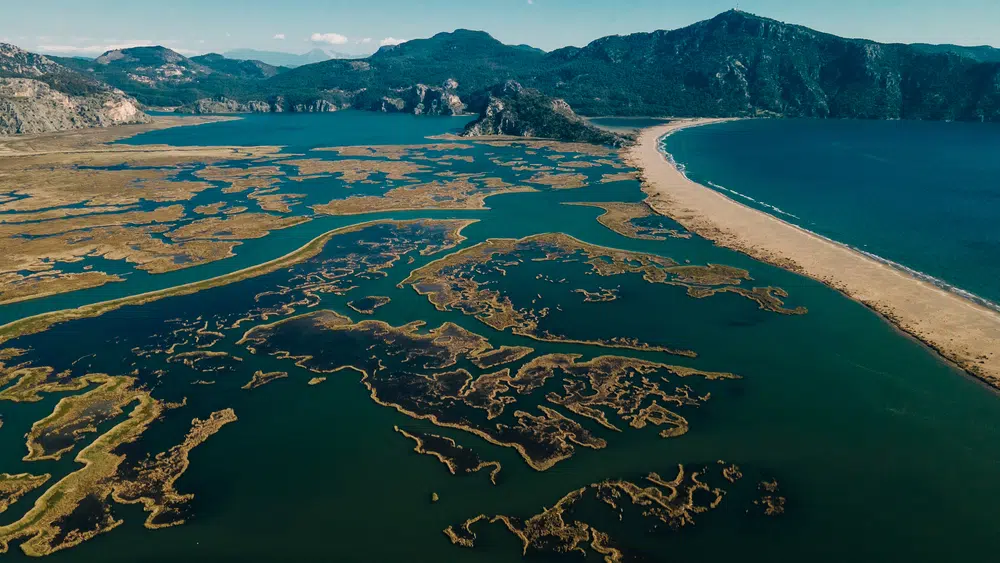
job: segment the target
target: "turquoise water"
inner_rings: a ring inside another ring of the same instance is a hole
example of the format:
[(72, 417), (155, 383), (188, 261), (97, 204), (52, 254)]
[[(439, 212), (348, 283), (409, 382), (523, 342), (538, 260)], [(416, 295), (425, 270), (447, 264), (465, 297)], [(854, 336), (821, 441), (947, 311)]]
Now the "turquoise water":
[[(294, 275), (329, 267), (329, 261), (385, 236), (370, 231), (334, 238), (314, 260), (261, 277), (68, 323), (3, 344), (29, 349), (22, 359), (62, 370), (136, 374), (158, 399), (188, 402), (151, 426), (138, 445), (159, 452), (178, 442), (193, 418), (230, 406), (239, 418), (191, 452), (191, 466), (177, 482), (179, 492), (194, 494), (187, 524), (160, 530), (145, 530), (139, 506), (112, 507), (122, 526), (48, 558), (54, 562), (381, 561), (520, 561), (522, 545), (500, 525), (480, 525), (476, 549), (454, 547), (440, 531), (481, 513), (529, 517), (573, 489), (609, 478), (639, 480), (651, 470), (672, 479), (677, 464), (714, 467), (718, 458), (739, 464), (747, 475), (716, 510), (695, 516), (696, 524), (673, 532), (630, 513), (623, 522), (592, 520), (649, 561), (922, 561), (989, 560), (1000, 546), (995, 516), (1000, 497), (1000, 402), (997, 395), (896, 330), (866, 308), (820, 284), (696, 238), (655, 241), (626, 238), (598, 224), (599, 209), (562, 205), (574, 201), (639, 202), (643, 196), (637, 181), (598, 183), (605, 168), (593, 167), (585, 188), (495, 196), (484, 211), (386, 213), (393, 218), (474, 218), (459, 249), (491, 239), (560, 231), (592, 244), (670, 257), (682, 264), (725, 264), (748, 270), (754, 286), (779, 286), (788, 291), (787, 305), (809, 307), (807, 315), (778, 315), (732, 293), (694, 299), (681, 287), (647, 283), (637, 274), (597, 278), (580, 265), (531, 260), (491, 279), (489, 287), (530, 308), (534, 295), (552, 310), (544, 326), (576, 336), (622, 335), (696, 351), (697, 358), (535, 340), (492, 329), (468, 313), (439, 310), (403, 282), (411, 271), (451, 251), (426, 256), (412, 251), (381, 276), (343, 278), (343, 286), (358, 285), (344, 296), (326, 292), (299, 313), (325, 308), (361, 320), (345, 303), (371, 294), (391, 297), (372, 317), (396, 326), (422, 319), (431, 328), (450, 321), (488, 338), (492, 345), (530, 346), (540, 354), (620, 355), (742, 375), (736, 381), (683, 381), (711, 398), (699, 406), (680, 409), (692, 427), (684, 436), (662, 440), (654, 427), (610, 432), (581, 417), (586, 428), (609, 441), (602, 451), (578, 447), (575, 455), (544, 472), (532, 471), (517, 453), (456, 429), (437, 427), (375, 403), (355, 372), (337, 372), (315, 388), (305, 384), (315, 374), (279, 357), (251, 353), (237, 340), (261, 318), (227, 330), (213, 349), (242, 357), (231, 369), (208, 373), (140, 351), (165, 347), (177, 322), (225, 324), (282, 300), (261, 294), (294, 284)], [(245, 244), (234, 258), (172, 274), (150, 275), (100, 289), (120, 293), (216, 275), (288, 253), (327, 230), (372, 217), (323, 217)], [(0, 403), (0, 472), (51, 471), (56, 479), (78, 468), (69, 455), (58, 462), (22, 462), (25, 431), (50, 412), (62, 394), (34, 403)], [(446, 435), (503, 466), (496, 487), (481, 473), (453, 476), (434, 458), (412, 452), (413, 443), (393, 431), (393, 426)], [(283, 116), (256, 116), (234, 134), (217, 131), (236, 122), (173, 130), (171, 142), (233, 144), (292, 123)], [(427, 124), (404, 116), (345, 114), (361, 130), (367, 124), (385, 138), (415, 139)], [(788, 501), (786, 515), (771, 519), (753, 514), (757, 480), (777, 478)], [(292, 135), (300, 146), (320, 146), (355, 133), (329, 130), (325, 116), (307, 116)], [(619, 300), (587, 304), (569, 288), (619, 287)], [(38, 311), (100, 298), (102, 292), (80, 292), (37, 301)], [(289, 377), (250, 391), (240, 389), (256, 370), (289, 372)], [(41, 493), (37, 490), (0, 515), (0, 526), (17, 519)], [(545, 162), (546, 152), (505, 148), (530, 163)], [(574, 556), (532, 553), (527, 560), (552, 562), (581, 560)], [(345, 354), (342, 343), (315, 349), (326, 358)], [(517, 398), (517, 407), (532, 411), (541, 395)], [(469, 164), (492, 176), (506, 172), (479, 160)], [(27, 561), (14, 542), (5, 560)], [(195, 379), (214, 379), (214, 386), (191, 385)], [(311, 190), (334, 192), (334, 185), (316, 184)], [(665, 218), (662, 227), (681, 228)]]
[[(231, 121), (152, 131), (119, 141), (124, 144), (166, 144), (178, 146), (208, 146), (215, 145), (252, 146), (259, 145), (280, 146), (283, 153), (300, 156), (317, 147), (411, 143), (428, 143), (428, 136), (460, 132), (470, 117), (418, 117), (406, 114), (383, 114), (355, 111), (315, 114), (250, 114)], [(166, 273), (153, 275), (122, 262), (90, 258), (80, 262), (60, 265), (66, 271), (75, 271), (87, 265), (109, 273), (124, 275), (126, 281), (42, 299), (35, 299), (0, 307), (0, 324), (37, 314), (175, 286), (228, 273), (284, 255), (330, 229), (357, 222), (358, 218), (321, 216), (308, 223), (294, 228), (273, 232), (266, 238), (244, 240), (234, 249), (235, 257)], [(282, 182), (277, 193), (307, 193), (303, 203), (293, 208), (292, 215), (308, 215), (312, 212), (306, 206), (344, 196), (344, 183), (334, 178), (320, 178), (301, 182)], [(258, 205), (241, 194), (225, 195), (216, 190), (206, 190), (188, 201), (172, 203), (184, 205), (190, 217), (199, 217), (191, 211), (197, 206), (222, 200), (231, 205), (247, 206), (256, 211)], [(188, 169), (179, 171), (178, 180), (198, 180)], [(312, 152), (310, 158), (331, 159), (334, 155), (328, 152)], [(235, 167), (247, 167), (249, 162), (237, 160)], [(424, 216), (448, 215), (441, 212), (428, 212)], [(500, 167), (496, 174), (507, 172)], [(146, 202), (146, 208), (156, 207)], [(397, 213), (398, 218), (408, 213)]]
[(713, 187), (732, 198), (830, 238), (900, 264), (995, 303), (1000, 303), (1000, 138), (1000, 125), (967, 123), (806, 120), (745, 120), (683, 130), (667, 138), (667, 149), (695, 181)]
[(337, 112), (312, 114), (242, 114), (239, 119), (206, 125), (165, 129), (148, 132), (120, 141), (124, 144), (168, 144), (178, 146), (205, 145), (266, 146), (286, 146), (286, 153), (327, 146), (352, 145), (427, 143), (427, 136), (461, 132), (465, 124), (471, 120), (469, 116), (457, 117), (416, 116), (411, 114), (388, 114), (346, 110)]

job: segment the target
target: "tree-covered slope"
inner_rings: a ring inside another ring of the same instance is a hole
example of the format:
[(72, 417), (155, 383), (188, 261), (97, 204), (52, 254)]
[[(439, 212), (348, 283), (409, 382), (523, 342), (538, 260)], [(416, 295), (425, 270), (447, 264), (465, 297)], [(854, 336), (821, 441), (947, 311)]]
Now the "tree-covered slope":
[(985, 45), (979, 46), (964, 46), (949, 44), (943, 44), (939, 45), (919, 43), (910, 45), (918, 51), (930, 54), (946, 54), (950, 53), (979, 62), (1000, 62), (1000, 49)]
[(1000, 92), (1000, 65), (947, 49), (935, 52), (924, 47), (846, 39), (734, 10), (678, 30), (605, 37), (582, 48), (565, 48), (549, 53), (502, 44), (485, 33), (462, 30), (383, 49), (365, 60), (333, 61), (304, 66), (267, 81), (268, 92), (321, 97), (324, 91), (364, 92), (369, 96), (419, 83), (437, 85), (449, 79), (457, 81), (457, 93), (464, 98), (479, 89), (511, 79), (564, 99), (585, 115), (683, 115), (734, 116), (772, 114), (791, 116), (999, 120), (996, 108)]
[(998, 66), (951, 53), (932, 53), (907, 45), (891, 45), (839, 37), (737, 11), (732, 11), (682, 29), (602, 38), (580, 49), (563, 49), (550, 54), (550, 72), (537, 75), (534, 86), (560, 96), (586, 114), (715, 115), (750, 115), (766, 113), (796, 116), (877, 118), (1000, 119), (988, 109), (996, 106)]
[(441, 114), (462, 112), (474, 93), (511, 79), (546, 96), (563, 99), (582, 115), (754, 116), (758, 115), (888, 119), (936, 119), (1000, 121), (1000, 64), (994, 48), (885, 44), (859, 39), (847, 39), (733, 10), (677, 30), (604, 37), (581, 48), (569, 47), (548, 53), (522, 45), (506, 45), (482, 31), (459, 30), (384, 48), (364, 59), (330, 60), (286, 70), (256, 61), (239, 61), (212, 54), (190, 59), (163, 47), (144, 47), (111, 51), (92, 61), (67, 59), (60, 62), (122, 90), (151, 106), (182, 106), (182, 111), (330, 111), (351, 107), (367, 110)]
[(260, 62), (229, 59), (217, 54), (210, 54), (188, 58), (164, 46), (129, 48), (109, 51), (92, 60), (59, 58), (59, 62), (131, 94), (147, 106), (180, 106), (205, 98), (223, 97), (240, 98), (253, 98), (259, 91), (259, 82), (279, 74), (283, 69)]
[(570, 106), (563, 101), (545, 95), (536, 90), (522, 87), (519, 83), (510, 80), (475, 93), (470, 98), (469, 109), (478, 113), (480, 117), (466, 126), (463, 136), (506, 135), (548, 138), (572, 142), (582, 142), (615, 146), (621, 146), (627, 141), (626, 137), (596, 127), (574, 113)]
[(210, 53), (204, 55), (191, 57), (191, 61), (215, 72), (225, 74), (239, 79), (256, 80), (270, 78), (288, 70), (289, 68), (271, 65), (257, 60), (244, 60), (232, 59), (216, 53)]
[(459, 96), (467, 96), (473, 92), (508, 79), (515, 79), (541, 67), (545, 60), (544, 52), (520, 46), (505, 45), (484, 32), (459, 29), (450, 33), (440, 33), (430, 38), (409, 41), (396, 46), (384, 47), (368, 58), (356, 60), (331, 60), (297, 68), (269, 80), (266, 86), (269, 94), (309, 94), (320, 95), (326, 89), (353, 92), (365, 89), (378, 96), (419, 84), (439, 86), (450, 80), (456, 83), (455, 90)]

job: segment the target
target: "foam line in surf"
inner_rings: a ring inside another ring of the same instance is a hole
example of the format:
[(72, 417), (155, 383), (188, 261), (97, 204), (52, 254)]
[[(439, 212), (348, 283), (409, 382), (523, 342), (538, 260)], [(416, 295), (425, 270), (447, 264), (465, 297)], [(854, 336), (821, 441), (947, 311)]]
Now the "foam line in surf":
[[(974, 293), (949, 283), (944, 280), (873, 253), (830, 238), (796, 224), (797, 227), (815, 236), (831, 243), (846, 247), (869, 258), (941, 289), (957, 295), (979, 305), (995, 311), (1000, 312), (1000, 304), (993, 302)], [(771, 210), (779, 214), (802, 220), (798, 216), (784, 211), (777, 207), (747, 195), (712, 182), (707, 180), (708, 188), (726, 192)], [(688, 176), (686, 166), (676, 160), (666, 147), (666, 138), (685, 128), (682, 127), (671, 131), (662, 136), (658, 142), (659, 149), (664, 158), (688, 180), (700, 184)]]

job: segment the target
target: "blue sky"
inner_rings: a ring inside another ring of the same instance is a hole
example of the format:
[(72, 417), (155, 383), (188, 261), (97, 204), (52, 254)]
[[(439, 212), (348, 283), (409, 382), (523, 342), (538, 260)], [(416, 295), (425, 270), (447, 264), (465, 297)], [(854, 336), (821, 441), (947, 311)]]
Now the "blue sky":
[[(168, 0), (163, 2), (108, 0), (5, 0), (0, 21), (0, 39), (29, 49), (64, 54), (95, 56), (112, 47), (163, 44), (188, 55), (244, 47), (300, 53), (316, 47), (351, 53), (372, 52), (381, 44), (428, 36), (460, 27), (485, 30), (506, 43), (526, 43), (548, 50), (567, 45), (581, 45), (604, 35), (678, 28), (736, 6), (736, 0), (350, 0)], [(921, 42), (1000, 46), (1000, 0), (739, 0), (740, 8), (757, 14), (845, 36), (864, 37), (887, 42)]]

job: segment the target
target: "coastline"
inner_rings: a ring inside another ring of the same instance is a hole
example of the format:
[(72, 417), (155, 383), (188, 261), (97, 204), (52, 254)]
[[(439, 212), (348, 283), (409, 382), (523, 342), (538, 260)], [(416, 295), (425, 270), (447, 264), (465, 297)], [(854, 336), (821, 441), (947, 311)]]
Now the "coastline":
[(727, 119), (685, 119), (641, 130), (636, 144), (626, 150), (624, 158), (641, 173), (642, 188), (652, 209), (676, 221), (689, 230), (720, 245), (824, 283), (875, 311), (902, 331), (916, 338), (965, 371), (996, 389), (1000, 389), (1000, 313), (841, 244), (733, 200), (717, 191), (689, 180), (660, 149), (660, 141), (665, 136), (685, 128), (723, 122)]

